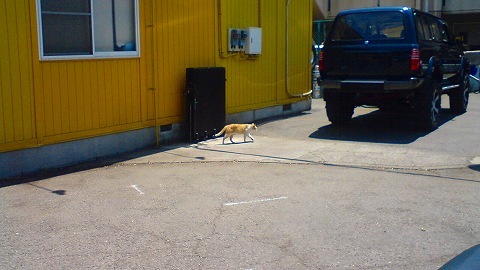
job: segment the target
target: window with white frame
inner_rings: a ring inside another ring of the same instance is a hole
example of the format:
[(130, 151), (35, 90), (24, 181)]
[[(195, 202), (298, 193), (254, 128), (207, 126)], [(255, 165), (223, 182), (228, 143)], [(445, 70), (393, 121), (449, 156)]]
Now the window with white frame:
[(138, 0), (37, 0), (37, 5), (39, 25), (39, 43), (41, 59), (70, 59), (96, 57), (132, 57), (139, 56), (138, 17)]

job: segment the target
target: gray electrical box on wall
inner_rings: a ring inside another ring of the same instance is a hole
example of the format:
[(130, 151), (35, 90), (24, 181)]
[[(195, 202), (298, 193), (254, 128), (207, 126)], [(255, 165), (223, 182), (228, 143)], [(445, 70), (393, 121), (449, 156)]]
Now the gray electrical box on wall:
[(241, 30), (239, 29), (230, 28), (229, 30), (228, 28), (228, 51), (235, 52), (241, 51), (240, 46), (241, 34)]
[(247, 35), (245, 45), (245, 54), (255, 54), (253, 55), (261, 54), (262, 50), (262, 29), (260, 28), (254, 27), (250, 27), (246, 29)]
[(233, 52), (239, 52), (243, 51), (246, 54), (252, 55), (256, 55), (261, 54), (262, 48), (262, 29), (257, 27), (250, 27), (245, 29), (240, 29), (232, 28), (228, 29), (228, 51)]

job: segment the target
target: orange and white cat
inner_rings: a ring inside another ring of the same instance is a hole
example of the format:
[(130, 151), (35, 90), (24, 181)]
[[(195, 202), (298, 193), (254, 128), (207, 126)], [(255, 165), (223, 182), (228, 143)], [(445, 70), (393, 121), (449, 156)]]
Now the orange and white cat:
[(248, 136), (252, 141), (253, 143), (254, 139), (250, 133), (257, 130), (257, 126), (253, 123), (251, 124), (230, 124), (225, 126), (219, 133), (215, 134), (215, 138), (219, 136), (223, 133), (225, 133), (223, 139), (222, 143), (223, 145), (225, 140), (228, 136), (232, 143), (234, 143), (232, 139), (235, 134), (243, 134), (244, 136), (244, 142), (246, 142), (246, 137)]

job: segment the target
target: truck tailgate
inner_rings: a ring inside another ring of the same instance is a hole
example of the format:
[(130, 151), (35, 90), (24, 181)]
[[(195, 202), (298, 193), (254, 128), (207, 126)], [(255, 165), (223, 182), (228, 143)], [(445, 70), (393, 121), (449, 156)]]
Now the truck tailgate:
[(410, 66), (410, 62), (411, 46), (398, 46), (387, 48), (390, 46), (383, 44), (364, 44), (360, 45), (342, 46), (342, 49), (334, 47), (325, 51), (324, 55), (326, 67), (324, 71), (330, 76), (339, 77), (343, 79), (365, 78), (376, 79), (393, 79), (401, 77), (407, 77), (411, 75)]

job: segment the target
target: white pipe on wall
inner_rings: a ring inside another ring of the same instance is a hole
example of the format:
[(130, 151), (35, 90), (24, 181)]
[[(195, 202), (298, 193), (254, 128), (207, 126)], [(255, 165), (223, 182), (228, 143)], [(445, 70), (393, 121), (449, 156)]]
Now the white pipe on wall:
[(285, 84), (286, 92), (292, 97), (305, 97), (311, 94), (312, 90), (308, 92), (300, 94), (294, 94), (290, 93), (288, 77), (289, 77), (289, 67), (288, 69), (289, 63), (288, 58), (289, 44), (289, 40), (288, 36), (289, 32), (289, 22), (288, 24), (289, 18), (289, 8), (290, 0), (287, 0), (286, 7), (286, 24), (285, 22), (286, 28), (285, 33), (286, 37), (285, 62)]

